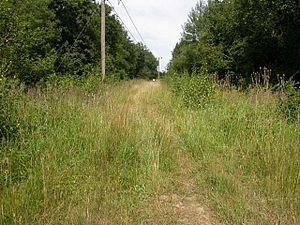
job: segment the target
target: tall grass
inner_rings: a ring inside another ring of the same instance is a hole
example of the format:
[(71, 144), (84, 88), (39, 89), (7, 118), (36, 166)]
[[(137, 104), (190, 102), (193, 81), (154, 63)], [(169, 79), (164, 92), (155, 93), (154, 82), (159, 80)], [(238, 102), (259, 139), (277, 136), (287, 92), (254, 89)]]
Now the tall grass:
[(216, 92), (214, 99), (209, 105), (193, 110), (176, 106), (175, 102), (178, 102), (178, 97), (173, 96), (173, 104), (168, 105), (176, 108), (168, 113), (176, 123), (181, 142), (181, 148), (191, 156), (195, 162), (195, 172), (199, 187), (222, 223), (227, 224), (300, 224), (300, 128), (296, 121), (289, 122), (281, 112), (278, 96), (267, 91), (251, 90), (247, 92), (231, 90), (231, 91), (222, 90)]
[[(192, 178), (199, 191), (192, 190), (189, 194), (201, 192), (203, 196), (191, 196), (208, 202), (213, 212), (222, 224), (300, 224), (300, 132), (299, 125), (293, 120), (286, 119), (279, 108), (280, 102), (277, 95), (267, 91), (239, 91), (213, 90), (210, 82), (199, 80), (201, 85), (208, 85), (209, 95), (205, 95), (205, 106), (188, 108), (185, 100), (171, 93), (166, 85), (162, 85), (154, 91), (144, 90), (143, 82), (134, 81), (96, 86), (92, 78), (87, 86), (64, 82), (50, 82), (43, 88), (24, 90), (19, 85), (1, 80), (1, 113), (0, 188), (0, 224), (144, 224), (148, 222), (154, 224), (173, 224), (179, 221), (181, 214), (186, 212), (176, 208), (176, 204), (183, 203), (178, 200), (174, 205), (159, 201), (162, 192), (175, 192), (180, 187), (164, 187), (173, 183), (168, 180), (176, 180), (178, 186)], [(194, 90), (182, 88), (183, 92), (190, 94)], [(171, 208), (164, 211), (159, 209), (163, 205)], [(175, 193), (163, 193), (165, 198)], [(197, 98), (197, 94), (188, 99)], [(193, 201), (190, 207), (196, 206)]]
[(73, 85), (63, 88), (48, 86), (46, 90), (35, 89), (26, 91), (18, 91), (19, 86), (11, 87), (6, 90), (6, 96), (2, 100), (4, 106), (13, 103), (9, 111), (3, 112), (10, 116), (5, 122), (6, 126), (17, 127), (10, 133), (15, 135), (3, 135), (0, 147), (0, 224), (128, 224), (139, 223), (141, 218), (140, 209), (145, 198), (154, 192), (153, 179), (159, 180), (161, 172), (170, 170), (171, 166), (168, 143), (161, 128), (143, 114), (143, 111), (131, 112), (131, 107), (128, 103), (129, 92), (134, 82), (128, 82), (117, 85), (100, 86), (95, 92), (87, 92)]

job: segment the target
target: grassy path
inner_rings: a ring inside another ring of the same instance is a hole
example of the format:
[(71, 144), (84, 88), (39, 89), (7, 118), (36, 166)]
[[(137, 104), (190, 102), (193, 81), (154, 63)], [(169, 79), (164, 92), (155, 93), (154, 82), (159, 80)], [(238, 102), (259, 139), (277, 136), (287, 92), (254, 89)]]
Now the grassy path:
[(143, 81), (132, 86), (129, 91), (129, 95), (124, 108), (124, 115), (128, 116), (128, 113), (136, 113), (141, 114), (154, 122), (154, 126), (160, 127), (159, 128), (169, 142), (172, 150), (173, 159), (174, 161), (175, 173), (166, 175), (162, 180), (169, 180), (164, 185), (160, 185), (153, 199), (147, 201), (147, 207), (151, 210), (152, 218), (147, 219), (150, 224), (199, 224), (206, 225), (213, 224), (210, 213), (207, 207), (200, 201), (201, 195), (195, 184), (195, 179), (192, 174), (193, 166), (190, 157), (180, 149), (178, 137), (176, 133), (175, 126), (169, 117), (162, 113), (157, 107), (157, 98), (153, 101), (148, 101), (155, 96), (159, 96), (162, 91), (162, 86), (160, 82), (151, 82)]
[(278, 111), (277, 96), (263, 92), (242, 93), (234, 91), (220, 91), (216, 94), (214, 102), (205, 108), (194, 110), (183, 107), (180, 102), (162, 82), (127, 81), (114, 85), (101, 85), (96, 93), (91, 93), (77, 87), (65, 88), (54, 87), (47, 90), (29, 90), (26, 94), (16, 88), (7, 93), (7, 118), (6, 124), (13, 129), (13, 137), (1, 139), (0, 148), (0, 224), (62, 225), (67, 224), (107, 225), (158, 224), (231, 224), (264, 225), (275, 224), (298, 225), (300, 220), (300, 150), (300, 130), (298, 124), (285, 121)]

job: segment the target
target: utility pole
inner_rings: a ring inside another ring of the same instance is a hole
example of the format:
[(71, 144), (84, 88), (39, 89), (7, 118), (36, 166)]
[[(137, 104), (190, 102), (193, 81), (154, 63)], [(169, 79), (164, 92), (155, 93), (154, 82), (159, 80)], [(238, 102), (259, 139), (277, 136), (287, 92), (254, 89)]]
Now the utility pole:
[(106, 74), (105, 55), (105, 0), (102, 0), (101, 5), (101, 57), (102, 75), (102, 81), (106, 80), (105, 79)]
[(158, 73), (158, 79), (160, 79), (161, 65), (161, 61), (159, 61), (163, 58), (161, 57), (157, 57), (158, 63), (157, 69)]

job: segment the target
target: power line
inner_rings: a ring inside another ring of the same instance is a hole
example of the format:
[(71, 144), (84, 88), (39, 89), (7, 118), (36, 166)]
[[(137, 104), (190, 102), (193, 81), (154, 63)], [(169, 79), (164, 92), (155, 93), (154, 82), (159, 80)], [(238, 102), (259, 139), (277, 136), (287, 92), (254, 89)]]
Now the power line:
[(138, 42), (134, 36), (124, 22), (118, 14), (114, 7), (110, 1), (111, 0), (107, 0), (112, 8), (112, 9), (115, 13), (118, 18), (122, 24), (131, 36), (135, 41), (136, 42)]
[(141, 39), (144, 45), (145, 45), (145, 42), (138, 29), (129, 13), (129, 12), (123, 1), (124, 0), (119, 0), (119, 2), (121, 2), (127, 14), (135, 28)]
[[(94, 11), (85, 25), (80, 32), (71, 46), (68, 50), (69, 53), (70, 49), (74, 48), (75, 45), (81, 36), (88, 26), (92, 20), (92, 18), (97, 11), (99, 9), (95, 9)], [(122, 0), (119, 0), (119, 2), (121, 2), (123, 6), (124, 7), (127, 14), (135, 28), (141, 39), (144, 45), (145, 45), (145, 42), (138, 29), (128, 11), (125, 5)], [(112, 4), (109, 0), (107, 0), (112, 7), (113, 11), (115, 12), (117, 16), (120, 20), (129, 33), (136, 42), (138, 42), (134, 36), (130, 31), (124, 22), (118, 14), (114, 8)], [(63, 62), (63, 60), (66, 56), (64, 55), (61, 60), (61, 61), (59, 65), (56, 69), (57, 70), (60, 68)], [(59, 50), (58, 52), (60, 52), (64, 46), (62, 46)]]

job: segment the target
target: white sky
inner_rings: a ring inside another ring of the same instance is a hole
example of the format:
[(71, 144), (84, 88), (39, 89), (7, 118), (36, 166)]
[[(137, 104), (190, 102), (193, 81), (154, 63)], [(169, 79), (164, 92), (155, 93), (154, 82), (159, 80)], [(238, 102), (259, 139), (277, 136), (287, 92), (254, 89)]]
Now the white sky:
[[(199, 0), (123, 0), (123, 1), (135, 23), (143, 38), (147, 47), (151, 50), (156, 57), (162, 57), (161, 64), (161, 69), (164, 70), (171, 59), (171, 54), (176, 44), (180, 39), (182, 31), (182, 26), (187, 20), (189, 13)], [(126, 13), (121, 3), (118, 6), (118, 0), (109, 0), (114, 6), (119, 15), (131, 32), (138, 41), (142, 41), (139, 36)]]

